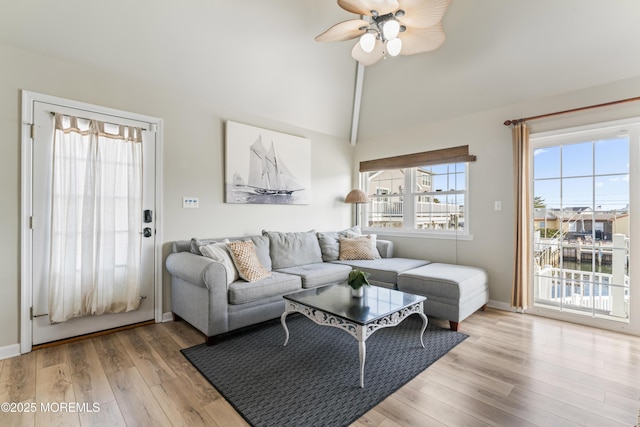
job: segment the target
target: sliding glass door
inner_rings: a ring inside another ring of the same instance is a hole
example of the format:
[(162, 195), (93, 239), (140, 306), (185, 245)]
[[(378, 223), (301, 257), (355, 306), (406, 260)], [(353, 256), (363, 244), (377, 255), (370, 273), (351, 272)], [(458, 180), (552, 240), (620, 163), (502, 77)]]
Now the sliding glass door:
[(633, 192), (638, 192), (638, 186), (630, 180), (630, 169), (639, 167), (631, 153), (637, 151), (638, 135), (637, 125), (625, 124), (539, 136), (532, 136), (533, 231), (533, 288), (534, 306), (582, 316), (628, 322), (630, 307), (630, 257)]

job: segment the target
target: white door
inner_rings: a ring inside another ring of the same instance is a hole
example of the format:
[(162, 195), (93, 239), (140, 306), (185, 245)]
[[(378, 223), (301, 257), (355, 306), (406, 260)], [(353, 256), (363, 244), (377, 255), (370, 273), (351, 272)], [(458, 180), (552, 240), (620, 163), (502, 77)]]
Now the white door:
[(150, 124), (119, 117), (102, 115), (94, 112), (69, 108), (37, 101), (33, 103), (34, 132), (32, 154), (32, 272), (32, 344), (35, 345), (154, 319), (155, 289), (154, 277), (155, 265), (155, 161), (156, 133), (148, 130), (143, 131), (143, 210), (139, 215), (139, 225), (141, 240), (141, 282), (140, 293), (142, 300), (138, 310), (123, 313), (81, 317), (54, 324), (50, 323), (48, 313), (48, 297), (49, 293), (48, 274), (50, 251), (51, 210), (52, 196), (51, 192), (52, 174), (54, 119), (52, 113), (56, 112), (83, 118), (100, 120), (106, 123), (133, 126), (148, 129)]

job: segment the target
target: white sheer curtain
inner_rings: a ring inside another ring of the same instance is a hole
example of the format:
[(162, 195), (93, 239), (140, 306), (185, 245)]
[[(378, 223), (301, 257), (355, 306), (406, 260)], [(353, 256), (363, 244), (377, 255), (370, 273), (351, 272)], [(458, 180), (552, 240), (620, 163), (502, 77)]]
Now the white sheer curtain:
[(124, 312), (138, 309), (140, 304), (140, 278), (142, 191), (142, 148), (141, 129), (107, 124), (93, 120), (85, 120), (56, 114), (53, 153), (53, 183), (51, 250), (49, 278), (49, 318), (52, 323), (62, 322), (74, 317)]

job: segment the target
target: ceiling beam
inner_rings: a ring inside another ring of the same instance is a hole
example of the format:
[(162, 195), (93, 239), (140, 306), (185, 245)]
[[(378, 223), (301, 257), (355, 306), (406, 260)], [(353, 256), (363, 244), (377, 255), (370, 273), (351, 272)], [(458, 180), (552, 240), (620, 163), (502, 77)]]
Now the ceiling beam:
[(352, 121), (350, 144), (355, 147), (357, 141), (358, 127), (360, 115), (362, 93), (363, 87), (364, 66), (359, 62), (356, 61), (357, 66), (356, 69), (356, 74), (354, 96), (353, 110)]

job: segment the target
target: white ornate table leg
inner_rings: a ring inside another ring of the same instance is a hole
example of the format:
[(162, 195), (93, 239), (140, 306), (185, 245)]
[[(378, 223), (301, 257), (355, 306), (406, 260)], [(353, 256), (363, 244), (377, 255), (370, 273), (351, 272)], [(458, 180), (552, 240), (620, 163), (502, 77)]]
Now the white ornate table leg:
[(425, 347), (423, 340), (423, 335), (428, 325), (428, 319), (424, 312), (419, 312), (421, 313), (417, 313), (422, 317), (423, 321), (423, 326), (420, 333), (420, 339), (422, 347), (422, 348), (426, 348)]
[(357, 330), (357, 337), (359, 345), (359, 353), (360, 375), (360, 387), (364, 389), (364, 370), (366, 358), (366, 344), (365, 342), (367, 337), (366, 334), (366, 329), (362, 326), (358, 325)]
[(286, 336), (285, 339), (283, 346), (286, 346), (288, 342), (289, 336), (289, 332), (286, 323), (286, 318), (287, 316), (290, 312), (288, 310), (284, 310), (286, 311), (281, 315), (281, 323), (285, 331)]

